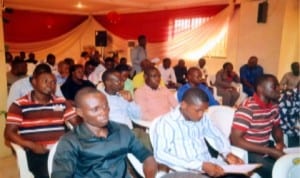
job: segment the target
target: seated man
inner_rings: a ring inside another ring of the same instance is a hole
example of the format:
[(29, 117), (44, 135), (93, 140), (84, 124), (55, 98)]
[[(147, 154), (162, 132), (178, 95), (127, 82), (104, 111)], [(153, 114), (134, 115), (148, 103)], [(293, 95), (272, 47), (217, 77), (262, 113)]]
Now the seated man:
[(168, 112), (178, 104), (173, 94), (166, 87), (162, 87), (159, 85), (161, 80), (161, 76), (159, 71), (157, 68), (153, 67), (149, 67), (144, 71), (144, 75), (145, 83), (142, 87), (138, 88), (135, 92), (134, 98), (136, 102), (141, 108), (142, 116), (141, 120), (152, 121), (157, 117)]
[[(257, 171), (260, 176), (264, 178), (269, 178), (272, 174), (272, 167), (276, 160), (284, 154), (283, 151), (284, 144), (282, 131), (280, 127), (280, 118), (277, 104), (272, 104), (279, 99), (280, 94), (278, 81), (274, 75), (266, 74), (257, 79), (256, 93), (251, 97), (244, 101), (242, 105), (237, 110), (235, 114), (230, 138), (233, 145), (240, 147), (248, 151), (249, 163), (262, 163), (263, 167), (259, 168)], [(271, 133), (276, 143), (275, 148), (269, 141)]]
[[(166, 165), (169, 167), (179, 171), (196, 172), (202, 172), (207, 174), (212, 177), (224, 176), (224, 170), (219, 166), (227, 162), (230, 164), (243, 164), (242, 160), (230, 152), (231, 149), (229, 141), (212, 123), (205, 113), (208, 107), (208, 103), (209, 99), (205, 92), (198, 88), (190, 88), (184, 93), (182, 102), (176, 109), (164, 115), (157, 121), (154, 133), (154, 141), (153, 145), (155, 158), (158, 162)], [(225, 160), (223, 161), (218, 160), (210, 155), (210, 152), (207, 144), (205, 138), (209, 138), (215, 141), (216, 146), (218, 149), (218, 154)]]
[(29, 169), (34, 175), (35, 177), (42, 178), (49, 178), (47, 168), (48, 151), (47, 147), (57, 141), (65, 132), (64, 124), (66, 120), (73, 122), (75, 121), (75, 111), (70, 103), (66, 102), (64, 98), (53, 96), (56, 86), (56, 81), (55, 77), (51, 72), (50, 66), (42, 64), (47, 66), (48, 70), (41, 71), (37, 72), (36, 69), (31, 81), (34, 89), (26, 95), (16, 100), (10, 107), (8, 111), (5, 130), (5, 137), (7, 141), (16, 143), (24, 148), (26, 152)]
[(258, 78), (263, 75), (263, 68), (259, 65), (258, 64), (258, 58), (255, 56), (251, 56), (248, 60), (247, 64), (244, 64), (240, 69), (240, 76), (241, 82), (243, 86), (243, 91), (249, 96), (253, 96), (253, 95), (255, 91), (255, 83), (257, 79)]
[(95, 87), (93, 83), (92, 83), (88, 80), (84, 80), (84, 69), (82, 65), (81, 64), (77, 64), (70, 67), (70, 72), (69, 76), (65, 82), (60, 87), (63, 94), (66, 99), (69, 100), (73, 101), (77, 92), (78, 91), (82, 88), (87, 87)]
[(76, 113), (85, 121), (72, 131), (62, 137), (58, 144), (53, 163), (53, 171), (51, 175), (52, 178), (67, 178), (72, 177), (76, 178), (87, 177), (91, 178), (102, 177), (110, 177), (114, 178), (129, 177), (126, 166), (126, 159), (127, 153), (133, 153), (143, 164), (145, 176), (148, 177), (154, 178), (156, 173), (157, 167), (156, 163), (150, 151), (143, 146), (129, 129), (128, 127), (109, 120), (109, 111), (110, 109), (106, 97), (95, 88), (87, 87), (80, 90), (76, 95), (75, 99), (76, 109)]
[[(32, 81), (33, 76), (37, 75), (38, 73), (42, 73), (45, 71), (52, 73), (50, 66), (44, 63), (40, 63), (42, 64), (37, 65), (34, 70), (32, 76), (20, 79), (12, 84), (8, 95), (7, 102), (7, 109), (9, 109), (10, 105), (19, 98), (25, 95), (31, 91), (33, 90)], [(63, 96), (59, 86), (57, 85), (56, 84), (55, 95), (58, 96)]]
[(208, 87), (206, 85), (202, 84), (201, 76), (202, 76), (200, 69), (196, 67), (192, 67), (188, 70), (187, 75), (187, 77), (188, 83), (187, 83), (179, 88), (177, 92), (177, 98), (180, 103), (182, 100), (182, 98), (185, 92), (190, 88), (196, 87), (199, 88), (205, 92), (209, 98), (209, 106), (215, 105), (219, 105), (219, 104), (215, 99)]
[[(146, 59), (141, 62), (141, 67), (142, 71), (136, 74), (133, 79), (133, 85), (134, 89), (137, 89), (141, 87), (145, 84), (144, 73), (145, 70), (150, 67), (154, 67), (154, 65), (150, 60)], [(160, 82), (160, 86), (165, 86), (162, 80)]]
[(124, 86), (124, 83), (119, 72), (115, 70), (106, 70), (103, 74), (102, 76), (102, 80), (104, 84), (105, 87), (101, 91), (106, 95), (108, 102), (110, 110), (109, 117), (112, 121), (126, 125), (131, 129), (133, 128), (132, 124), (131, 119), (136, 119), (134, 120), (140, 119), (141, 114), (140, 112), (140, 108), (133, 100), (131, 93), (128, 91), (123, 90)]
[(240, 95), (235, 86), (234, 87), (234, 82), (239, 83), (240, 81), (239, 77), (238, 76), (233, 70), (233, 66), (230, 62), (226, 62), (221, 70), (217, 72), (216, 76), (216, 80), (214, 85), (217, 87), (217, 95), (222, 96), (222, 100), (224, 105), (230, 106), (234, 106), (238, 99)]
[(296, 88), (297, 85), (300, 81), (300, 63), (298, 62), (293, 62), (291, 65), (291, 72), (288, 72), (285, 74), (284, 75), (280, 82), (281, 89), (284, 90), (288, 89), (292, 89)]
[(299, 116), (300, 110), (300, 82), (299, 80), (298, 86), (295, 88), (291, 90), (286, 90), (282, 91), (281, 96), (279, 102), (279, 108), (281, 123), (281, 127), (283, 131), (287, 136), (288, 145), (285, 146), (292, 147), (299, 147), (300, 145), (300, 114)]
[(177, 81), (176, 76), (174, 70), (171, 66), (171, 59), (169, 58), (164, 58), (162, 63), (158, 68), (160, 72), (162, 77), (162, 81), (163, 81), (167, 88), (177, 88)]

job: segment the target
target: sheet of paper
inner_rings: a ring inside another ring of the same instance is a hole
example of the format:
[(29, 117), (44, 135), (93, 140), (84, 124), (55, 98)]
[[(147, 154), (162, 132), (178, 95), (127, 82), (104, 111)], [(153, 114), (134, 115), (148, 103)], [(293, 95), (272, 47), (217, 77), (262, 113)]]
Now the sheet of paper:
[(225, 173), (230, 173), (243, 174), (247, 174), (262, 166), (261, 164), (245, 164), (241, 165), (223, 165), (221, 166), (224, 170)]
[(284, 148), (284, 150), (283, 150), (286, 154), (299, 153), (300, 153), (300, 147), (293, 147), (289, 148)]

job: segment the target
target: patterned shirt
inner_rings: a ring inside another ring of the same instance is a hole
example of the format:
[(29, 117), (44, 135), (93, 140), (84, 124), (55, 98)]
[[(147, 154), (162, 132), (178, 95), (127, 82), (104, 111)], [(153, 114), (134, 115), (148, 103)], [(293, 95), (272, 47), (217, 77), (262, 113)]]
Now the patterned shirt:
[(296, 129), (297, 124), (300, 124), (300, 89), (295, 88), (292, 90), (287, 90), (282, 93), (281, 92), (281, 97), (279, 103), (279, 107), (281, 122), (281, 127), (286, 134), (289, 135), (300, 135), (300, 128)]
[(245, 132), (244, 139), (249, 142), (261, 145), (267, 146), (273, 126), (275, 125), (279, 125), (280, 123), (279, 110), (277, 105), (271, 104), (267, 104), (260, 100), (260, 99), (255, 93), (254, 96), (247, 99), (241, 105), (237, 110), (234, 116), (233, 129), (237, 129)]
[(175, 109), (159, 118), (154, 129), (153, 142), (153, 146), (155, 159), (159, 162), (177, 170), (196, 170), (201, 171), (203, 162), (211, 162), (217, 164), (223, 164), (215, 158), (211, 157), (204, 139), (214, 140), (219, 153), (223, 155), (227, 155), (230, 151), (230, 145), (229, 141), (213, 124), (206, 114), (197, 122), (187, 121), (183, 116), (180, 110), (180, 106)]
[(46, 145), (55, 143), (65, 132), (64, 122), (69, 119), (75, 117), (75, 111), (71, 104), (65, 101), (65, 99), (61, 97), (52, 96), (52, 98), (48, 104), (41, 104), (33, 100), (31, 91), (30, 93), (20, 98), (14, 102), (8, 110), (6, 124), (18, 125), (18, 132), (23, 138)]

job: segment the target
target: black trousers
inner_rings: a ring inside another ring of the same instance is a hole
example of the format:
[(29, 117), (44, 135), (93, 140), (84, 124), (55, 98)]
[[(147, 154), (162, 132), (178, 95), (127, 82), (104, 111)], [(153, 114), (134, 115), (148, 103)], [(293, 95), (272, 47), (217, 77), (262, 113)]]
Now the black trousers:
[(272, 171), (274, 164), (276, 161), (275, 159), (268, 156), (266, 156), (259, 154), (251, 152), (248, 152), (248, 155), (249, 163), (261, 163), (262, 165), (263, 166), (259, 168), (254, 172), (256, 172), (263, 178), (272, 178)]
[(50, 153), (41, 154), (37, 154), (33, 152), (30, 150), (26, 150), (26, 153), (29, 170), (32, 172), (35, 178), (49, 178), (47, 165), (48, 155)]

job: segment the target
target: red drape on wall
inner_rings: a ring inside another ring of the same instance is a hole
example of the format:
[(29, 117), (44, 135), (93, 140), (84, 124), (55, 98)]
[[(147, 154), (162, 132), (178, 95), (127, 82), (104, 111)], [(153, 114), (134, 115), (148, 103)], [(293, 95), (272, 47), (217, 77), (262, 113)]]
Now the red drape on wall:
[(4, 14), (4, 18), (10, 22), (4, 24), (4, 31), (5, 41), (14, 42), (24, 42), (26, 43), (31, 42), (35, 42), (47, 40), (57, 37), (66, 33), (74, 28), (80, 24), (89, 17), (81, 15), (79, 15), (53, 14), (55, 13), (38, 12), (21, 10), (16, 10), (10, 14)]
[(213, 16), (225, 8), (228, 5), (216, 5), (214, 6), (204, 6), (193, 8), (189, 8), (173, 10), (158, 11), (152, 12), (135, 13), (127, 14), (118, 14), (118, 17), (114, 14), (113, 18), (117, 18), (113, 22), (110, 16), (112, 14), (94, 16), (95, 19), (106, 29), (118, 36), (128, 40), (136, 39), (138, 35), (142, 34), (146, 35), (149, 42), (162, 42), (167, 40), (169, 33), (169, 23), (172, 23), (172, 19), (179, 18), (204, 17), (208, 17)]

